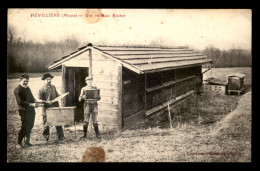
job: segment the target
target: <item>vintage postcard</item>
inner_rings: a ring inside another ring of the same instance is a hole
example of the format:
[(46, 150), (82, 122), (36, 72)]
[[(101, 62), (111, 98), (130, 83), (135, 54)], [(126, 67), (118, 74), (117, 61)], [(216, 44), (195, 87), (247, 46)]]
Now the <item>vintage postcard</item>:
[(7, 154), (7, 162), (67, 162), (71, 163), (94, 162), (202, 162), (251, 162), (251, 131), (252, 111), (251, 107), (252, 63), (252, 9), (93, 9), (81, 8), (77, 9), (47, 8), (9, 8), (7, 19)]

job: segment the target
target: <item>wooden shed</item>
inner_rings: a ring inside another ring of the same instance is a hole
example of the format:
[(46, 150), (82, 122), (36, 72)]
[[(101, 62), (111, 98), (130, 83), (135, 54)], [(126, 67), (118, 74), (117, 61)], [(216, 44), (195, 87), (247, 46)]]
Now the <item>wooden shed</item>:
[(171, 105), (186, 97), (202, 87), (202, 64), (207, 63), (212, 63), (212, 60), (201, 54), (187, 47), (174, 47), (170, 48), (125, 46), (95, 46), (89, 44), (86, 46), (82, 47), (68, 55), (54, 61), (48, 65), (48, 69), (53, 69), (62, 68), (62, 76), (63, 86), (62, 91), (71, 93), (62, 102), (62, 106), (76, 106), (76, 120), (82, 118), (83, 114), (83, 110), (82, 103), (78, 102), (78, 98), (82, 87), (85, 86), (85, 76), (93, 76), (93, 83), (100, 89), (101, 99), (98, 103), (98, 107), (99, 111), (98, 118), (101, 131), (121, 131), (125, 120), (135, 115), (141, 115), (146, 117), (155, 113), (167, 107), (167, 103), (169, 100)]

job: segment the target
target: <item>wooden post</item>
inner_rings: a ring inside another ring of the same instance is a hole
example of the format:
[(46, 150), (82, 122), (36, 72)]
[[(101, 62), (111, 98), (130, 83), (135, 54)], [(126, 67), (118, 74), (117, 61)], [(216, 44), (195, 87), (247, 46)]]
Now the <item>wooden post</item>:
[(198, 93), (201, 93), (202, 89), (203, 79), (202, 69), (202, 65), (200, 65), (200, 86), (199, 90), (200, 92)]
[[(67, 91), (66, 80), (67, 82), (66, 77), (67, 73), (67, 69), (65, 65), (62, 65), (62, 87), (61, 92), (62, 94), (66, 92)], [(67, 103), (67, 97), (66, 97), (62, 99), (61, 102), (61, 107), (65, 107)]]
[(92, 49), (89, 49), (89, 75), (92, 79), (93, 74), (92, 76)]
[(147, 97), (146, 93), (147, 83), (147, 76), (145, 72), (145, 110), (146, 112), (147, 104)]
[(170, 129), (173, 129), (172, 125), (171, 114), (170, 107), (170, 103), (172, 99), (172, 90), (171, 88), (171, 93), (169, 98), (168, 101), (168, 112), (170, 125)]
[(169, 99), (167, 104), (168, 106), (168, 113), (170, 126), (170, 129), (173, 129), (172, 124), (171, 116), (170, 109), (170, 103), (171, 97), (170, 100)]
[(118, 65), (118, 117), (117, 115), (118, 127), (120, 134), (122, 130), (122, 123), (123, 115), (122, 111), (124, 110), (122, 110), (123, 96), (123, 83), (122, 79), (123, 81), (122, 75), (123, 71), (122, 73), (122, 63), (119, 67)]
[(163, 72), (161, 72), (161, 86), (163, 83)]
[[(177, 95), (176, 94), (177, 82), (174, 87), (174, 91), (175, 93), (174, 94), (176, 98)], [(175, 75), (175, 80), (177, 80), (176, 73), (176, 68), (174, 73)]]

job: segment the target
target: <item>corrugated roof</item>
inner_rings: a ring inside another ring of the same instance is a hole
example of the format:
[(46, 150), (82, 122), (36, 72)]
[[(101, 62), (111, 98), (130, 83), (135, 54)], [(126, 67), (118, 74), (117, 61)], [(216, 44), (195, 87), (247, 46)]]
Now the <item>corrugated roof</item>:
[[(206, 63), (212, 63), (212, 59), (210, 59), (194, 50), (187, 47), (183, 46), (168, 48), (163, 47), (129, 46), (85, 46), (78, 49), (81, 50), (88, 47), (93, 48), (103, 53), (120, 62), (124, 65), (130, 66), (140, 71), (140, 73), (149, 72), (154, 72), (162, 70), (165, 70), (177, 67), (181, 67)], [(69, 55), (68, 57), (72, 57), (75, 52)], [(55, 64), (55, 62), (61, 60), (55, 60), (51, 65)], [(56, 68), (60, 65), (55, 65)], [(49, 64), (49, 68), (51, 68), (50, 66)]]

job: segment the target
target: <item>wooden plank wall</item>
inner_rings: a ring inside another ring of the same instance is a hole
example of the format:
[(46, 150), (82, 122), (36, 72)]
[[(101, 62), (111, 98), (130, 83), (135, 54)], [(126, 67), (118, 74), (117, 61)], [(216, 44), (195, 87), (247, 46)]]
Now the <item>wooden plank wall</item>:
[(61, 93), (70, 92), (68, 96), (67, 96), (61, 100), (61, 104), (60, 105), (64, 107), (67, 106), (73, 106), (74, 104), (75, 93), (74, 86), (74, 68), (65, 66), (66, 65), (62, 65), (62, 88)]
[(99, 88), (100, 90), (101, 99), (98, 103), (98, 120), (100, 131), (103, 132), (121, 131), (122, 120), (121, 111), (121, 95), (122, 87), (120, 80), (121, 80), (122, 68), (121, 64), (106, 57), (99, 53), (92, 51), (92, 66), (93, 84)]
[(122, 98), (123, 106), (123, 114), (122, 112), (123, 118), (129, 117), (132, 115), (145, 109), (144, 106), (145, 105), (144, 101), (145, 97), (144, 96), (145, 92), (144, 83), (144, 79), (145, 79), (143, 74), (138, 74), (124, 67), (123, 68), (123, 80), (122, 78), (123, 84), (123, 100)]
[(70, 92), (67, 97), (67, 102), (66, 106), (75, 106), (75, 85), (74, 87), (75, 83), (74, 84), (75, 80), (75, 69), (71, 67), (66, 67), (67, 69), (67, 91)]
[(182, 95), (182, 94), (187, 92), (191, 90), (195, 90), (201, 86), (202, 84), (202, 73), (201, 66), (192, 66), (194, 67), (190, 67), (179, 69), (176, 70), (176, 75), (177, 79), (180, 79), (191, 76), (195, 76), (194, 78), (188, 79), (177, 83), (176, 86), (176, 96)]
[(194, 72), (196, 76), (194, 79), (195, 86), (195, 90), (197, 91), (201, 91), (203, 81), (202, 66), (197, 66), (195, 67), (194, 68)]
[[(201, 66), (192, 66), (194, 67), (189, 67), (171, 70), (157, 73), (153, 73), (147, 74), (146, 80), (147, 78), (146, 86), (149, 90), (146, 94), (146, 109), (150, 109), (168, 100), (172, 94), (172, 98), (179, 96), (185, 93), (200, 87), (202, 82)], [(154, 87), (154, 90), (150, 89)], [(176, 81), (176, 83), (173, 82)]]

